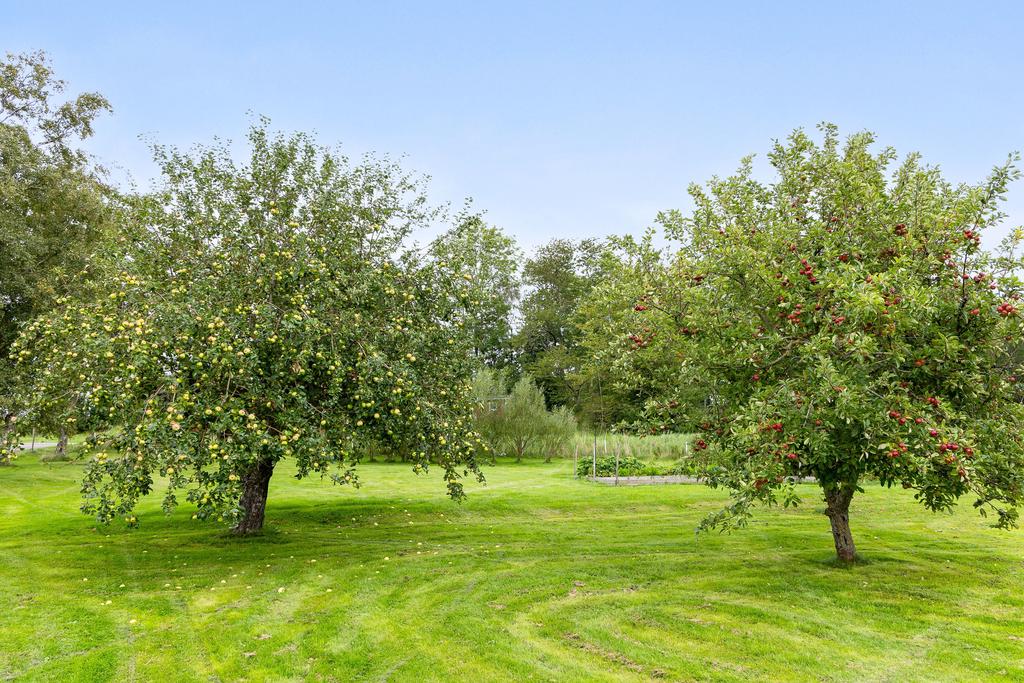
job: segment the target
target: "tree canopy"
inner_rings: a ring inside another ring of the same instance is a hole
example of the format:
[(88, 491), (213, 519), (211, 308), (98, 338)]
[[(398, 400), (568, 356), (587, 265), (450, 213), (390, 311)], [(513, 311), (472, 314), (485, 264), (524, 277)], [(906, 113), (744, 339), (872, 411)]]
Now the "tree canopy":
[(546, 407), (543, 393), (530, 375), (521, 375), (506, 392), (505, 380), (500, 373), (487, 368), (477, 371), (472, 382), (475, 404), (476, 425), (490, 452), (504, 452), (508, 449), (515, 454), (517, 463), (530, 451), (544, 452), (546, 460), (572, 437), (577, 427), (575, 418), (567, 408), (561, 406), (549, 411)]
[(68, 101), (59, 100), (67, 85), (55, 76), (44, 53), (9, 55), (0, 63), (0, 227), (0, 345), (0, 428), (15, 416), (9, 401), (11, 372), (8, 353), (21, 325), (49, 309), (55, 299), (73, 289), (96, 241), (110, 225), (112, 211), (108, 191), (101, 182), (101, 172), (80, 147), (81, 141), (92, 135), (94, 118), (110, 108), (106, 99), (95, 93), (84, 93)]
[(580, 347), (580, 321), (576, 313), (582, 301), (601, 276), (600, 266), (603, 247), (599, 241), (591, 239), (576, 241), (558, 238), (541, 245), (525, 263), (523, 277), (526, 292), (521, 307), (521, 323), (514, 340), (520, 367), (534, 377), (543, 390), (548, 406), (566, 405), (575, 410), (583, 408), (587, 394), (587, 378), (583, 372), (584, 361)]
[[(981, 513), (994, 512), (998, 526), (1014, 526), (1024, 490), (1024, 398), (1018, 381), (1023, 369), (1014, 350), (1021, 336), (1019, 230), (1012, 233), (996, 254), (979, 247), (981, 235), (1005, 218), (999, 208), (1010, 181), (1019, 176), (1012, 158), (977, 185), (953, 185), (913, 154), (898, 163), (893, 149), (872, 150), (874, 136), (861, 132), (842, 142), (835, 127), (824, 126), (820, 144), (800, 130), (774, 146), (768, 158), (778, 177), (768, 184), (757, 180), (749, 157), (736, 175), (691, 188), (694, 212), (666, 211), (659, 219), (673, 246), (661, 253), (648, 242), (634, 246), (624, 276), (640, 286), (604, 292), (611, 301), (620, 290), (618, 319), (624, 328), (605, 348), (617, 348), (616, 373), (622, 384), (654, 386), (658, 392), (647, 404), (643, 423), (658, 431), (701, 427), (698, 447), (707, 449), (709, 483), (732, 491), (732, 505), (707, 519), (706, 527), (743, 525), (755, 504), (795, 503), (794, 478), (812, 475), (822, 486), (839, 558), (853, 560), (855, 549), (848, 523), (849, 501), (867, 478), (912, 489), (927, 508), (945, 511), (963, 495), (972, 495)], [(692, 400), (697, 386), (703, 400)]]
[(298, 477), (327, 476), (339, 483), (356, 483), (355, 466), (365, 445), (382, 443), (409, 454), (416, 470), (439, 464), (452, 497), (462, 496), (461, 476), (477, 471), (468, 382), (472, 366), (461, 326), (468, 290), (462, 273), (425, 258), (405, 245), (410, 232), (433, 216), (417, 180), (390, 162), (367, 158), (355, 165), (303, 135), (275, 136), (262, 123), (250, 130), (248, 162), (236, 164), (228, 147), (219, 144), (189, 152), (157, 148), (165, 184), (157, 191), (133, 201), (119, 238), (104, 251), (102, 267), (114, 276), (97, 282), (82, 296), (61, 298), (59, 310), (30, 324), (13, 348), (23, 370), (19, 395), (30, 415), (55, 411), (71, 424), (89, 420), (100, 432), (88, 445), (84, 509), (104, 521), (131, 514), (139, 497), (155, 488), (155, 477), (167, 476), (166, 508), (174, 506), (181, 491), (197, 507), (196, 517), (231, 519), (242, 533), (261, 528), (269, 478), (279, 460), (294, 459)]
[(513, 331), (513, 313), (518, 302), (520, 289), (519, 268), (521, 254), (514, 240), (497, 227), (486, 223), (481, 216), (467, 212), (457, 217), (454, 226), (435, 240), (430, 247), (431, 255), (444, 267), (459, 269), (468, 279), (470, 294), (465, 315), (465, 331), (470, 337), (474, 356), (482, 363), (491, 367), (501, 367), (513, 362), (513, 351), (510, 343)]

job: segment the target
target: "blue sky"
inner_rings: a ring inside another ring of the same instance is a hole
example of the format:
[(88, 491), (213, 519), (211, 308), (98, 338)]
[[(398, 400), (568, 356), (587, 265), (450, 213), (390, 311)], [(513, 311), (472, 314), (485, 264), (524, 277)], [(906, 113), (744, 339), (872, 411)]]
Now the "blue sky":
[[(99, 125), (91, 148), (101, 159), (144, 184), (155, 172), (140, 134), (182, 146), (213, 137), (241, 138), (253, 112), (269, 116), (276, 128), (314, 130), (324, 142), (340, 143), (351, 156), (371, 151), (405, 156), (408, 168), (432, 175), (431, 197), (459, 205), (465, 196), (529, 248), (554, 236), (577, 237), (641, 231), (663, 208), (686, 208), (686, 184), (731, 171), (743, 154), (765, 152), (774, 138), (827, 119), (850, 131), (868, 128), (901, 152), (917, 150), (954, 180), (978, 180), (1010, 151), (1024, 149), (1024, 52), (1020, 49), (1023, 3), (515, 2), (167, 2), (26, 2), (5, 0), (0, 27), (0, 50), (46, 49), (73, 90), (99, 90), (112, 101), (116, 112)], [(1007, 206), (1013, 224), (1024, 222), (1024, 187), (1016, 185)]]

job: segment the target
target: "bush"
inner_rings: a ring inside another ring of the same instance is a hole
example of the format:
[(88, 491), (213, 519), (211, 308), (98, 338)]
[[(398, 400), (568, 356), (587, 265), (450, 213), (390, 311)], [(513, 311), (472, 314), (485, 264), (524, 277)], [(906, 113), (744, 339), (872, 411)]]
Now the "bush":
[[(598, 454), (612, 455), (617, 451), (622, 457), (633, 456), (644, 461), (675, 460), (686, 457), (692, 453), (691, 443), (693, 436), (689, 434), (675, 434), (641, 435), (617, 433), (597, 433), (596, 438)], [(582, 458), (590, 459), (594, 446), (595, 436), (593, 432), (578, 431), (573, 439), (556, 457), (572, 457), (575, 451)]]
[(696, 476), (698, 471), (696, 463), (692, 460), (683, 458), (664, 468), (661, 474), (666, 475), (679, 475)]
[[(619, 461), (619, 476), (637, 476), (643, 474), (648, 465), (642, 461), (632, 456), (622, 456)], [(614, 456), (602, 456), (596, 460), (596, 476), (615, 476), (616, 466), (616, 460)], [(578, 476), (590, 476), (594, 470), (594, 462), (590, 459), (581, 459), (578, 464), (577, 471)]]
[[(645, 476), (695, 475), (696, 467), (692, 460), (681, 459), (669, 464), (647, 463), (633, 456), (620, 456), (618, 470), (619, 477)], [(601, 477), (614, 477), (616, 472), (616, 462), (614, 454), (598, 457), (596, 464), (596, 476)], [(594, 463), (592, 459), (581, 459), (577, 466), (577, 476), (584, 477), (590, 477), (594, 469)]]

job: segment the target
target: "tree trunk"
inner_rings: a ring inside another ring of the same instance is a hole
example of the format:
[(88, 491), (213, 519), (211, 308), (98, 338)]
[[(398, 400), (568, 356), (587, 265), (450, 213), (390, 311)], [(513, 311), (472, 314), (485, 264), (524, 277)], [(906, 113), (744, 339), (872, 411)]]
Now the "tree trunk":
[(58, 442), (55, 449), (55, 460), (63, 461), (66, 458), (68, 441), (68, 434), (66, 428), (62, 426), (60, 430)]
[(254, 533), (261, 530), (263, 525), (269, 484), (275, 464), (269, 460), (262, 460), (246, 473), (242, 478), (243, 491), (240, 499), (241, 517), (232, 530), (235, 534), (244, 535)]
[(849, 508), (854, 492), (854, 487), (835, 487), (825, 489), (826, 513), (830, 520), (837, 557), (841, 562), (853, 562), (856, 558), (856, 551), (849, 524)]
[(13, 414), (5, 413), (2, 417), (2, 423), (0, 423), (0, 466), (7, 465), (11, 463), (5, 450), (8, 438), (10, 433), (14, 428)]

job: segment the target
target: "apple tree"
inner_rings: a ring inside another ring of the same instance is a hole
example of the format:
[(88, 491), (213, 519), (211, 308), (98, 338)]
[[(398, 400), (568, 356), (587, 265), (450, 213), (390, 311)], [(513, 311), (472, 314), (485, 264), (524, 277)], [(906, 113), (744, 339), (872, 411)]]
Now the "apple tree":
[[(731, 490), (731, 504), (703, 522), (705, 528), (744, 525), (754, 504), (795, 504), (797, 477), (812, 476), (821, 486), (839, 560), (854, 560), (855, 547), (849, 523), (850, 502), (867, 479), (911, 489), (927, 509), (948, 510), (963, 496), (970, 496), (982, 514), (993, 513), (998, 527), (1014, 527), (1024, 488), (1024, 368), (1016, 351), (1021, 338), (1019, 228), (991, 252), (980, 241), (1004, 221), (999, 205), (1017, 174), (1013, 157), (979, 184), (952, 184), (913, 154), (900, 161), (892, 149), (873, 150), (874, 136), (861, 132), (841, 141), (834, 126), (823, 125), (821, 142), (800, 131), (775, 144), (768, 158), (776, 176), (770, 183), (757, 180), (749, 157), (734, 176), (691, 188), (693, 213), (665, 212), (659, 218), (671, 246), (662, 252), (643, 242), (630, 257), (632, 288), (604, 289), (632, 293), (619, 304), (616, 369), (622, 383), (657, 385), (658, 395), (647, 403), (643, 427), (657, 431), (700, 429), (696, 448), (705, 450), (708, 483)], [(691, 400), (696, 386), (702, 400)]]
[[(112, 210), (111, 193), (102, 183), (102, 172), (80, 147), (81, 142), (92, 135), (95, 118), (111, 108), (105, 98), (95, 93), (83, 93), (63, 102), (66, 83), (56, 77), (45, 53), (37, 52), (0, 58), (0, 442), (14, 435), (11, 426), (19, 413), (11, 401), (13, 373), (9, 352), (22, 324), (48, 311), (56, 298), (78, 287), (81, 269), (88, 260), (94, 242), (110, 227)], [(17, 450), (0, 448), (0, 465), (10, 461)], [(34, 426), (49, 427), (55, 426), (36, 420)]]
[(61, 411), (68, 424), (90, 422), (98, 431), (87, 447), (83, 510), (106, 522), (121, 515), (133, 524), (135, 503), (166, 477), (165, 509), (170, 510), (182, 495), (196, 507), (195, 517), (231, 520), (238, 534), (262, 528), (269, 482), (277, 464), (292, 458), (298, 477), (325, 476), (340, 484), (357, 483), (355, 466), (367, 446), (403, 449), (417, 471), (439, 464), (452, 498), (462, 497), (461, 478), (477, 470), (469, 382), (472, 364), (461, 326), (467, 291), (464, 277), (406, 246), (410, 232), (435, 218), (417, 181), (392, 163), (369, 158), (355, 164), (303, 135), (271, 135), (263, 122), (249, 132), (250, 157), (237, 164), (227, 146), (217, 145), (188, 152), (156, 148), (163, 186), (132, 203), (118, 239), (106, 247), (94, 267), (105, 272), (82, 297), (63, 298), (57, 311), (28, 325), (13, 350), (23, 370), (20, 397), (29, 412)]

